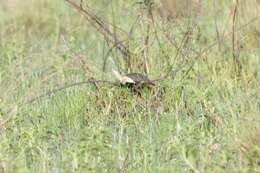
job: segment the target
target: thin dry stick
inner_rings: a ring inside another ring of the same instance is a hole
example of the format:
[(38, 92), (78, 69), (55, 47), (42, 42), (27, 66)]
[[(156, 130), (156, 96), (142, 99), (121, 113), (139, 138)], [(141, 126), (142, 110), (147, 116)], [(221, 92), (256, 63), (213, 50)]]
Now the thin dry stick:
[(81, 67), (85, 73), (86, 75), (88, 71), (89, 72), (93, 74), (94, 73), (91, 69), (90, 67), (86, 62), (82, 56), (77, 52), (73, 51), (75, 50), (72, 50), (71, 46), (70, 48), (69, 45), (65, 39), (64, 35), (61, 35), (62, 40), (66, 46), (67, 48), (68, 49), (72, 52), (75, 57), (79, 59), (81, 66)]
[(159, 49), (163, 56), (166, 57), (167, 63), (170, 63), (170, 57), (168, 53), (166, 52), (168, 51), (165, 51), (160, 40), (157, 28), (156, 22), (154, 18), (153, 11), (154, 10), (149, 10), (149, 17), (151, 20), (151, 24), (153, 31), (155, 35), (155, 38), (158, 44)]
[(236, 37), (235, 33), (235, 29), (236, 21), (238, 10), (238, 0), (236, 0), (235, 3), (234, 11), (233, 13), (232, 28), (232, 51), (233, 59), (235, 67), (235, 72), (239, 75), (241, 71), (242, 66), (238, 58), (239, 58), (237, 52), (236, 54), (235, 46), (235, 42), (236, 40), (235, 35)]
[[(186, 76), (187, 75), (199, 58), (200, 57), (207, 52), (213, 48), (213, 47), (217, 45), (218, 41), (216, 39), (214, 42), (207, 47), (200, 51), (194, 59), (190, 64), (191, 64), (189, 68), (187, 69), (190, 69), (186, 72)], [(223, 35), (223, 38), (229, 38), (230, 36), (230, 34), (234, 34), (232, 33), (237, 32), (243, 29), (252, 23), (260, 19), (260, 16), (256, 16), (240, 27), (235, 31), (233, 32), (228, 32), (228, 33)], [(160, 79), (159, 80), (168, 78), (171, 74), (172, 71), (169, 71), (165, 76)], [(184, 68), (185, 64), (179, 63), (177, 66), (178, 72), (183, 66)], [(173, 65), (170, 66), (172, 66), (171, 69), (173, 68)]]
[(26, 102), (27, 104), (35, 102), (35, 101), (40, 99), (46, 97), (63, 90), (77, 86), (83, 85), (86, 84), (90, 84), (96, 86), (97, 86), (97, 83), (105, 83), (111, 85), (117, 86), (118, 84), (115, 82), (104, 80), (100, 80), (88, 79), (90, 80), (74, 83), (70, 84), (56, 89), (51, 90), (46, 93), (29, 100)]
[(217, 15), (216, 4), (216, 0), (212, 0), (213, 6), (214, 20), (216, 33), (218, 42), (218, 48), (220, 52), (221, 50), (221, 41), (220, 34), (217, 21)]
[[(114, 40), (116, 40), (118, 38), (117, 33), (118, 35), (117, 30), (116, 26), (115, 28), (116, 25), (115, 14), (113, 6), (113, 1), (111, 1), (110, 5), (111, 3), (110, 7), (111, 5), (112, 18), (113, 26), (112, 24), (113, 30)], [(118, 56), (116, 52), (116, 58), (118, 59)], [(119, 62), (118, 60), (116, 61)]]
[(14, 106), (13, 108), (6, 112), (8, 113), (5, 113), (9, 115), (4, 121), (0, 122), (0, 128), (1, 128), (10, 120), (16, 115), (18, 111), (17, 110), (23, 106), (28, 105), (26, 104), (31, 104), (40, 99), (45, 97), (50, 96), (55, 93), (69, 88), (85, 84), (91, 84), (97, 87), (97, 83), (105, 83), (111, 85), (118, 86), (118, 84), (114, 82), (102, 80), (97, 80), (91, 79), (86, 81), (80, 82), (79, 82), (64, 86), (57, 89), (51, 90), (46, 93), (34, 98), (27, 101)]
[[(185, 47), (185, 42), (188, 38), (189, 37), (189, 33), (188, 31), (190, 27), (189, 28), (190, 22), (187, 27), (187, 31), (186, 31), (184, 36), (183, 37), (179, 46), (178, 47), (176, 43), (171, 40), (169, 34), (168, 35), (165, 31), (164, 34), (164, 35), (166, 38), (172, 45), (177, 51), (177, 53), (175, 55), (174, 60), (176, 60), (180, 53), (183, 57), (187, 56), (182, 52), (182, 48)], [(170, 69), (169, 70), (164, 77), (163, 77), (158, 80), (163, 80), (167, 78), (171, 75), (172, 75), (172, 79), (174, 79), (178, 71), (182, 69), (187, 63), (187, 62), (185, 59), (183, 60), (177, 64), (176, 68), (173, 71), (173, 68), (174, 64), (170, 65)]]
[[(105, 71), (106, 69), (106, 67), (109, 55), (114, 52), (113, 51), (115, 48), (116, 50), (116, 45), (111, 45), (110, 47), (104, 55), (103, 58), (103, 63), (102, 70)], [(119, 62), (115, 62), (118, 69), (120, 69), (120, 67), (118, 63)], [(121, 42), (126, 42), (129, 40), (124, 40)], [(131, 66), (127, 66), (128, 68)], [(130, 59), (130, 57), (127, 58)]]
[[(112, 45), (116, 45), (116, 48), (120, 51), (126, 61), (130, 54), (131, 54), (129, 49), (123, 44), (121, 40), (123, 40), (116, 37), (115, 38), (115, 34), (108, 28), (111, 28), (109, 24), (104, 22), (102, 19), (93, 13), (91, 12), (90, 8), (86, 6), (84, 9), (82, 6), (82, 4), (80, 5), (70, 0), (64, 0), (67, 2), (73, 7), (82, 15), (86, 18), (86, 20), (90, 22), (96, 30), (102, 34), (108, 42), (114, 44)], [(122, 31), (121, 29), (115, 26), (112, 26), (115, 28)]]
[[(70, 84), (48, 92), (26, 102), (26, 104), (28, 104), (40, 99), (41, 98), (42, 98), (63, 90), (66, 89), (77, 86), (87, 84), (94, 84), (95, 86), (95, 83), (105, 83), (111, 85), (118, 86), (118, 83), (110, 81), (102, 80), (98, 80), (90, 79), (90, 80), (74, 83)], [(171, 67), (171, 69), (166, 75), (160, 78), (151, 81), (155, 82), (164, 80), (168, 78), (168, 76), (174, 73), (174, 75), (184, 66), (186, 65), (186, 61), (184, 60), (185, 61), (181, 61), (173, 71)], [(217, 44), (217, 41), (215, 41), (209, 46), (204, 49), (197, 55), (192, 63), (191, 67), (193, 66), (200, 56), (207, 52)], [(260, 18), (260, 16), (258, 16), (254, 18), (250, 20), (250, 21), (238, 28), (236, 32), (237, 32), (248, 26), (250, 24), (254, 22)]]
[(149, 54), (149, 38), (150, 28), (150, 24), (147, 25), (147, 30), (145, 33), (145, 21), (144, 17), (145, 17), (143, 13), (142, 12), (141, 28), (141, 29), (143, 33), (142, 36), (143, 34), (143, 46), (144, 62), (144, 72), (147, 74), (149, 74), (149, 62), (148, 64), (149, 56), (148, 58)]

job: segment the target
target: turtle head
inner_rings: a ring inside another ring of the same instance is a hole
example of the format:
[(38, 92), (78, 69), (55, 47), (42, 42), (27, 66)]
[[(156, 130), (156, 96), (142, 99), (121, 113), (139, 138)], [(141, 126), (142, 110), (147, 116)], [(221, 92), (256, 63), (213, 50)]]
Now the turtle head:
[(112, 71), (117, 79), (120, 81), (122, 81), (122, 77), (118, 71), (116, 70), (112, 70)]
[(116, 77), (120, 82), (121, 83), (124, 85), (127, 83), (135, 83), (134, 80), (129, 77), (125, 76), (122, 76), (118, 71), (114, 70), (113, 71), (113, 72)]
[(132, 78), (125, 76), (123, 76), (121, 82), (121, 83), (125, 85), (127, 83), (129, 83), (134, 84), (135, 82)]

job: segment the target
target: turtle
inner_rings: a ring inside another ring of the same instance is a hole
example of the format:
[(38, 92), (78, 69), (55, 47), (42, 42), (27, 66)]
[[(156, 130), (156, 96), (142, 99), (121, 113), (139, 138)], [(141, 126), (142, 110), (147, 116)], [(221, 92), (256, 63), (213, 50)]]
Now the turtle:
[(123, 75), (121, 75), (118, 71), (114, 70), (113, 71), (113, 72), (116, 77), (120, 82), (121, 86), (125, 86), (132, 89), (132, 91), (136, 92), (137, 91), (141, 88), (146, 87), (150, 88), (156, 84), (151, 80), (144, 74), (140, 73), (127, 73)]

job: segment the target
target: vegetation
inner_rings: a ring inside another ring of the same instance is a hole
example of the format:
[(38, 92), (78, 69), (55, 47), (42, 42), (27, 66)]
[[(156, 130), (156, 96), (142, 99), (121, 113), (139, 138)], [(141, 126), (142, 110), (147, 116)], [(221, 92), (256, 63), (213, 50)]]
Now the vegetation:
[[(194, 1), (177, 7), (167, 4), (167, 0), (145, 1), (118, 0), (108, 1), (103, 0), (83, 1), (83, 8), (91, 7), (93, 13), (111, 24), (109, 28), (114, 32), (114, 38), (120, 38), (131, 52), (127, 63), (120, 52), (113, 47), (113, 43), (105, 40), (105, 36), (96, 30), (93, 23), (89, 22), (65, 1), (43, 0), (28, 0), (24, 1), (10, 0), (6, 2), (0, 0), (0, 172), (197, 172), (260, 172), (260, 93), (260, 82), (260, 28), (259, 17), (260, 5), (258, 0), (238, 1)], [(129, 89), (101, 82), (94, 85), (90, 83), (55, 90), (59, 88), (90, 79), (116, 81), (111, 69), (118, 69), (122, 71), (147, 72), (150, 79), (160, 79), (152, 90), (146, 89), (142, 90), (140, 95), (132, 94)]]

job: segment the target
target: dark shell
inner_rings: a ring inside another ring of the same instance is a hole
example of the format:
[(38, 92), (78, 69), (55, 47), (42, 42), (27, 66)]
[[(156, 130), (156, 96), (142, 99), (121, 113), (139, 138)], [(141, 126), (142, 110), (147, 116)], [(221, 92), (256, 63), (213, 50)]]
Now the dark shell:
[(136, 84), (142, 83), (151, 84), (149, 85), (154, 85), (154, 83), (145, 75), (141, 73), (129, 73), (124, 76), (126, 76), (132, 79)]

